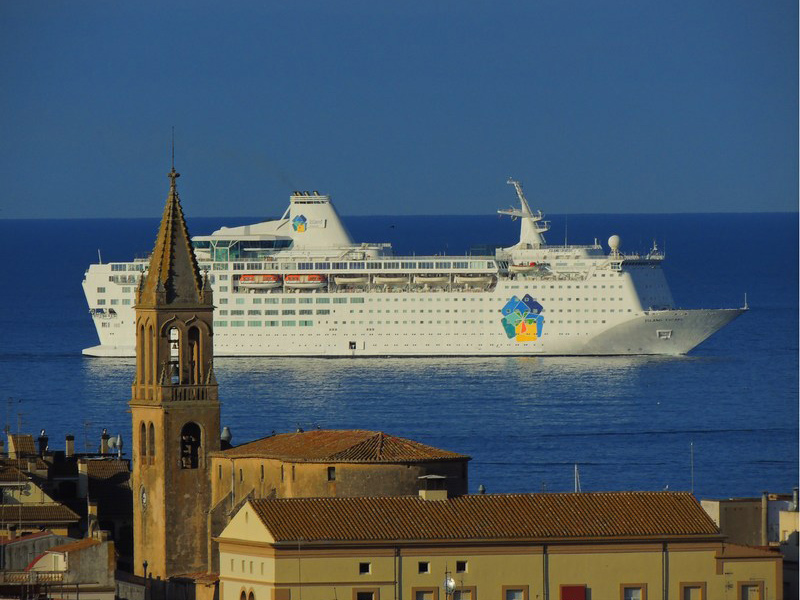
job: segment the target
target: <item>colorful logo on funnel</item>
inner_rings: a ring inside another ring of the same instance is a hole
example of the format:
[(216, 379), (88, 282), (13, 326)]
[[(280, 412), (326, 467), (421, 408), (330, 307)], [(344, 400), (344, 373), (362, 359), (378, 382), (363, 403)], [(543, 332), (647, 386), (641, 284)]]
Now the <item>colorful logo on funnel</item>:
[(501, 310), (503, 317), (501, 322), (506, 334), (509, 339), (515, 338), (517, 342), (535, 341), (541, 336), (544, 319), (540, 314), (544, 308), (527, 293), (521, 300), (514, 295)]
[(307, 219), (302, 215), (297, 215), (292, 221), (292, 226), (294, 231), (301, 232), (305, 232), (307, 227)]

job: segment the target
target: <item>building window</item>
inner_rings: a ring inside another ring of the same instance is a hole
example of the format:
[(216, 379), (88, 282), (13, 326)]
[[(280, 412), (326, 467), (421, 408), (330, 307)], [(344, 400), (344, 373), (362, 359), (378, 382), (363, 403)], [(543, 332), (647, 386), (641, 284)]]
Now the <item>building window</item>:
[(620, 596), (621, 600), (647, 600), (646, 588), (647, 589), (646, 584), (640, 583), (635, 584), (621, 584), (620, 589)]
[(423, 574), (430, 573), (430, 563), (427, 561), (420, 561), (418, 564), (418, 573)]
[(371, 563), (367, 562), (360, 562), (359, 565), (359, 574), (370, 574), (371, 572)]
[(467, 569), (468, 565), (467, 561), (456, 561), (456, 573), (463, 573), (467, 572)]
[(352, 600), (380, 600), (379, 588), (353, 588), (352, 596)]
[(327, 480), (330, 481), (335, 481), (336, 479), (336, 471), (335, 467), (328, 467), (327, 470)]
[(706, 600), (706, 586), (705, 582), (684, 582), (680, 584), (679, 600)]
[(587, 600), (586, 585), (582, 584), (577, 585), (560, 585), (560, 594), (559, 596), (560, 600)]
[(438, 600), (439, 596), (438, 592), (438, 588), (412, 588), (412, 600)]
[(264, 466), (263, 463), (260, 467), (260, 477), (261, 481), (263, 481), (265, 476)]
[(515, 586), (502, 586), (502, 600), (528, 600), (529, 587), (526, 585), (519, 585)]
[(222, 480), (222, 465), (219, 465), (218, 468), (218, 479)]
[(764, 600), (764, 585), (763, 581), (751, 581), (737, 582), (737, 600)]
[(453, 600), (476, 600), (476, 586), (470, 586), (468, 587), (462, 587), (458, 588), (454, 591), (452, 596)]

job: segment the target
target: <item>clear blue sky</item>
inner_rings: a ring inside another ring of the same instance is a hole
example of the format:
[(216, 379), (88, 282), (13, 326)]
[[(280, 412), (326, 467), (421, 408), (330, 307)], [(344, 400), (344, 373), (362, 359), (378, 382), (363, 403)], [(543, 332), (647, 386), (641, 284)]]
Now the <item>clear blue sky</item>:
[(0, 218), (158, 216), (167, 192), (171, 126), (176, 129), (176, 162), (183, 205), (192, 216), (276, 215), (284, 209), (293, 188), (331, 193), (342, 214), (483, 214), (513, 202), (513, 189), (504, 184), (509, 175), (522, 180), (532, 203), (549, 213), (795, 211), (798, 205), (798, 6), (795, 0), (564, 1), (288, 2), (0, 1)]

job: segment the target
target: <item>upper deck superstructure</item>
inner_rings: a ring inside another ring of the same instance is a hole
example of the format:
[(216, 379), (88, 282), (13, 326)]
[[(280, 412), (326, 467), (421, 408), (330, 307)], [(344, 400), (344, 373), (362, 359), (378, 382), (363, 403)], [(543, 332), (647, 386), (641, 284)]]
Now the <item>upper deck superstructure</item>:
[[(520, 241), (489, 256), (394, 256), (390, 244), (358, 244), (352, 240), (328, 196), (313, 192), (293, 192), (288, 208), (280, 219), (215, 231), (192, 239), (198, 263), (214, 290), (214, 354), (222, 356), (372, 356), (588, 354), (684, 354), (741, 313), (743, 309), (684, 310), (676, 308), (660, 266), (664, 256), (655, 248), (646, 255), (622, 254), (618, 236), (610, 237), (608, 254), (600, 244), (547, 246), (544, 235), (549, 226), (540, 211), (532, 212), (519, 182), (511, 180), (520, 206), (498, 212), (520, 220)], [(101, 344), (83, 352), (95, 356), (126, 356), (134, 354), (131, 301), (139, 274), (147, 261), (90, 265), (83, 284)]]

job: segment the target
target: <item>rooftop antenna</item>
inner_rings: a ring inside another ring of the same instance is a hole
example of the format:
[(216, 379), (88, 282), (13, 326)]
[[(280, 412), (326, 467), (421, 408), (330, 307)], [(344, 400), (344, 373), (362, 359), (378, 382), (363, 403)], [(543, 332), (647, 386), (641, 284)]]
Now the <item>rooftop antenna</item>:
[(172, 138), (171, 155), (172, 169), (174, 172), (175, 163), (174, 165), (174, 160), (175, 152), (174, 154), (175, 146), (174, 126), (172, 126)]
[(691, 488), (691, 493), (694, 494), (694, 459), (693, 446), (693, 442), (690, 442), (690, 466)]
[(575, 463), (574, 468), (574, 492), (579, 493), (582, 491), (581, 488), (579, 468), (577, 463)]

